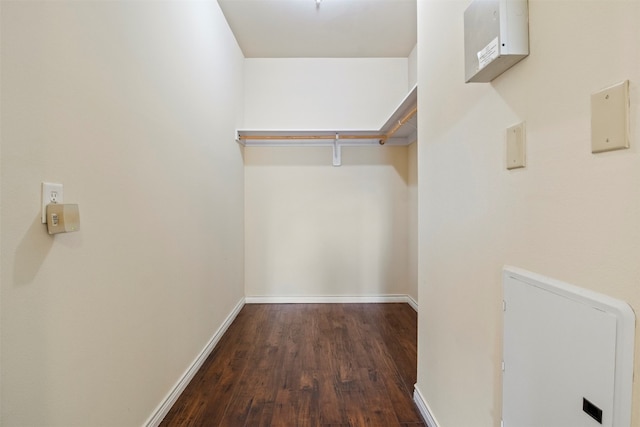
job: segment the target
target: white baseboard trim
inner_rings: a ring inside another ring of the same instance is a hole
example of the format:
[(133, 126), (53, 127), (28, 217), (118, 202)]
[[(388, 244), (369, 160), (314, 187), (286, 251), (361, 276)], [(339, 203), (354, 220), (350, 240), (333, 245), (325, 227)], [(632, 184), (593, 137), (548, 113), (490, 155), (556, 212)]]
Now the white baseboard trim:
[(223, 335), (241, 310), (245, 303), (245, 299), (243, 297), (226, 318), (223, 323), (214, 334), (207, 344), (165, 398), (158, 406), (143, 426), (150, 427), (158, 427), (162, 421), (179, 397), (213, 350)]
[(439, 427), (438, 423), (434, 416), (432, 411), (424, 398), (417, 385), (414, 385), (414, 392), (413, 399), (424, 421), (428, 427)]
[(413, 308), (415, 312), (418, 312), (418, 303), (412, 296), (408, 295), (406, 295), (407, 301), (408, 304)]
[(299, 304), (328, 303), (408, 303), (416, 312), (418, 307), (417, 301), (408, 295), (374, 295), (352, 296), (246, 296), (244, 301), (248, 304), (282, 304), (295, 303)]

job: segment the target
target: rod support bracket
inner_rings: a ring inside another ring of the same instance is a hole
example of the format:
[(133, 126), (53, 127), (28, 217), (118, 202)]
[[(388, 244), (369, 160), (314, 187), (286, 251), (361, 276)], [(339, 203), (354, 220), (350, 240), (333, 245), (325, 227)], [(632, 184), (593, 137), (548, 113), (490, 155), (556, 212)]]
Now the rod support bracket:
[(333, 142), (333, 163), (332, 161), (333, 166), (341, 166), (341, 147), (339, 143), (339, 134), (337, 133), (336, 132), (335, 139)]

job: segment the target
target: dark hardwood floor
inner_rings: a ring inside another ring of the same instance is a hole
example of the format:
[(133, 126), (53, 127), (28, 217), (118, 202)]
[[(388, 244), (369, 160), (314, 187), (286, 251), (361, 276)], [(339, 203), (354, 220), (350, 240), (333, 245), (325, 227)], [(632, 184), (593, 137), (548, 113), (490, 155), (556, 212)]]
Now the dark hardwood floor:
[(165, 418), (160, 426), (285, 426), (289, 427), (316, 426), (424, 426), (412, 400), (413, 386), (416, 380), (417, 315), (408, 304), (381, 304), (246, 304), (211, 354)]

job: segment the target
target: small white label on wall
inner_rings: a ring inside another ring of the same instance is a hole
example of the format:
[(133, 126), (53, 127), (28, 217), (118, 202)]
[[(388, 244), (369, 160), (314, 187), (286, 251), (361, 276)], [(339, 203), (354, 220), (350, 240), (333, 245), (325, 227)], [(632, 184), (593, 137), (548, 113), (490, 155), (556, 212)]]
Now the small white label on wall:
[(482, 50), (478, 51), (477, 55), (479, 64), (479, 70), (483, 69), (486, 66), (490, 63), (496, 58), (498, 57), (499, 53), (499, 48), (498, 37), (496, 37), (486, 46)]

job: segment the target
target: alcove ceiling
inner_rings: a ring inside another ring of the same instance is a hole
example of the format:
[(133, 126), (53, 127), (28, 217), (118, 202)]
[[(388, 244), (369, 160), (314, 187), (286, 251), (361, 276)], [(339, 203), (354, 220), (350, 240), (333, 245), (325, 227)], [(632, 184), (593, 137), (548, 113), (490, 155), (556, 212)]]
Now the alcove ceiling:
[(416, 0), (217, 0), (246, 58), (299, 58), (303, 57), (330, 58), (385, 57), (408, 57), (417, 41)]

